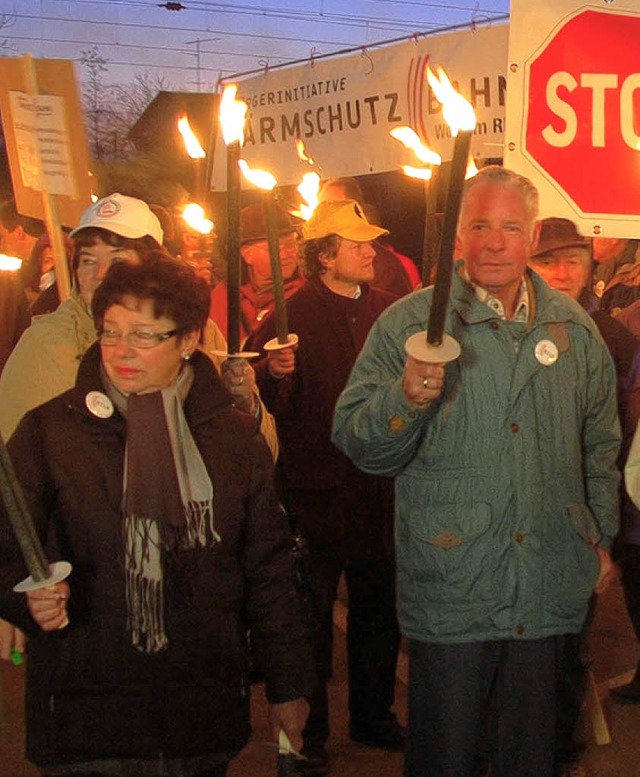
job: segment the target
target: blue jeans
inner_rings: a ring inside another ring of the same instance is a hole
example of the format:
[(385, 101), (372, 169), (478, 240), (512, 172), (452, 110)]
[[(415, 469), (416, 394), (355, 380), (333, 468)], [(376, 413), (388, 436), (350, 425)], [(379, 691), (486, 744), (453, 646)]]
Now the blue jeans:
[(552, 777), (554, 768), (556, 669), (560, 638), (551, 637), (537, 640), (511, 640), (457, 644), (436, 644), (410, 640), (409, 737), (405, 759), (405, 777), (474, 777), (477, 773), (477, 757), (484, 754), (491, 763), (491, 777)]

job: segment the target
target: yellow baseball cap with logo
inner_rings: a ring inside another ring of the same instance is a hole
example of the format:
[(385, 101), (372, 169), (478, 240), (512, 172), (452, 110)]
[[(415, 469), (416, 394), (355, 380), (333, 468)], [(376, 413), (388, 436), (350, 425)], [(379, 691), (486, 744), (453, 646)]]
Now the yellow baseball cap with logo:
[(341, 200), (339, 201), (327, 201), (319, 203), (308, 221), (303, 225), (302, 232), (304, 239), (308, 240), (321, 238), (334, 234), (355, 242), (369, 242), (383, 235), (389, 234), (388, 230), (371, 224), (366, 218), (362, 208), (356, 200)]

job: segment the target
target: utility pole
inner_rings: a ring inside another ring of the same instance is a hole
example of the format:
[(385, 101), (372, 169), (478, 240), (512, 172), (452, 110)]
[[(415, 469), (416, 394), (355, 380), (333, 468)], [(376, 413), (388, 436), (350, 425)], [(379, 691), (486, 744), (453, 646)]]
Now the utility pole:
[(196, 50), (195, 54), (196, 60), (196, 91), (201, 92), (201, 54), (200, 43), (218, 41), (221, 39), (216, 37), (216, 38), (201, 39), (199, 38), (191, 41), (187, 41), (186, 45), (196, 45)]

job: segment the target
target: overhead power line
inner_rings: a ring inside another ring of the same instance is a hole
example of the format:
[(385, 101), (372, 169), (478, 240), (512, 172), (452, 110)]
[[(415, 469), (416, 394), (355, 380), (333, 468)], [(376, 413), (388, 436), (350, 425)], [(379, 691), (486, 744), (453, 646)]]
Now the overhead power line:
[[(197, 32), (198, 34), (217, 35), (227, 36), (231, 38), (247, 38), (268, 41), (285, 41), (289, 44), (308, 43), (316, 45), (339, 46), (349, 45), (349, 41), (341, 40), (329, 40), (318, 38), (306, 38), (297, 36), (293, 40), (290, 35), (272, 35), (260, 33), (239, 32), (222, 29), (214, 29), (208, 26), (206, 30), (191, 28), (180, 28), (178, 32)], [(67, 39), (51, 38), (48, 33), (46, 37), (33, 35), (29, 36), (23, 35), (9, 35), (4, 31), (6, 37), (28, 40), (41, 40), (45, 42), (66, 42)], [(112, 27), (125, 27), (137, 28), (147, 32), (154, 27), (144, 24), (109, 22), (100, 22), (96, 24)], [(56, 18), (47, 18), (23, 15), (19, 17), (30, 20), (37, 19), (49, 22), (60, 21)], [(91, 24), (88, 20), (72, 20), (79, 24)], [(174, 45), (163, 48), (168, 51), (176, 50)], [(155, 29), (166, 31), (167, 27), (156, 27)], [(261, 56), (261, 55), (251, 51), (252, 56)], [(112, 44), (107, 45), (125, 45), (123, 44)], [(83, 44), (88, 43), (84, 39)], [(74, 40), (69, 42), (79, 42)]]
[[(74, 46), (97, 45), (107, 49), (108, 53), (136, 49), (195, 57), (195, 52), (184, 47), (193, 41), (184, 40), (176, 45), (176, 35), (183, 34), (187, 37), (214, 35), (230, 39), (224, 49), (199, 49), (197, 67), (177, 64), (168, 57), (159, 64), (146, 62), (132, 62), (109, 58), (110, 65), (191, 72), (195, 70), (229, 74), (232, 68), (201, 65), (201, 57), (216, 58), (242, 58), (259, 62), (260, 67), (230, 76), (239, 77), (264, 71), (264, 61), (272, 69), (308, 61), (309, 53), (297, 60), (294, 46), (308, 44), (314, 47), (330, 47), (329, 51), (316, 51), (312, 58), (319, 59), (361, 50), (363, 45), (370, 48), (414, 37), (455, 29), (462, 29), (473, 23), (497, 22), (508, 18), (507, 14), (499, 15), (492, 9), (481, 8), (475, 3), (468, 5), (416, 0), (375, 0), (379, 4), (413, 6), (450, 12), (454, 10), (469, 14), (469, 21), (446, 27), (438, 26), (436, 21), (428, 22), (390, 20), (375, 16), (356, 16), (343, 13), (331, 14), (316, 11), (284, 9), (274, 6), (255, 8), (245, 4), (229, 5), (208, 0), (185, 0), (179, 19), (191, 22), (184, 25), (147, 23), (102, 19), (64, 18), (53, 15), (44, 16), (26, 13), (11, 14), (14, 19), (28, 22), (30, 34), (16, 35), (5, 31), (7, 40), (37, 43), (44, 49), (50, 44)], [(194, 25), (193, 14), (186, 14), (190, 9), (199, 15), (205, 12), (232, 15), (248, 15), (278, 19), (304, 20), (306, 30), (312, 25), (329, 25), (333, 31), (336, 27), (365, 30), (370, 34), (372, 29), (397, 30), (403, 36), (379, 41), (366, 40), (356, 43), (315, 38), (301, 38), (262, 32), (249, 32), (244, 22), (242, 31), (206, 28)], [(84, 35), (79, 39), (49, 37), (55, 24), (93, 26), (100, 29), (142, 31), (145, 36), (145, 45), (88, 39)], [(138, 0), (118, 0), (117, 4), (110, 0), (73, 0), (73, 5), (143, 8), (150, 12), (147, 16), (151, 18), (168, 18), (161, 3), (155, 3), (156, 8)], [(228, 49), (234, 37), (265, 42), (283, 41), (288, 44), (285, 56), (271, 52), (241, 52)], [(154, 30), (158, 33), (172, 33), (172, 43), (167, 45), (147, 45), (146, 41), (153, 38)], [(73, 6), (68, 0), (53, 0), (53, 13), (57, 4), (67, 12)], [(35, 22), (42, 24), (47, 34), (34, 35)], [(423, 28), (421, 32), (416, 32), (417, 24)]]
[[(117, 43), (107, 42), (103, 43), (97, 42), (90, 42), (85, 39), (71, 39), (67, 38), (63, 39), (47, 37), (44, 41), (38, 37), (30, 36), (6, 35), (7, 39), (28, 41), (32, 42), (35, 41), (46, 43), (54, 43), (68, 45), (95, 45), (103, 48), (107, 48), (111, 51), (119, 49), (133, 49), (140, 51), (140, 44)], [(193, 56), (193, 51), (188, 48), (181, 48), (149, 45), (145, 44), (144, 50), (157, 51), (168, 53), (168, 52), (181, 54), (185, 56)], [(212, 56), (231, 56), (243, 58), (249, 57), (272, 56), (272, 55), (234, 51), (218, 50), (214, 52), (210, 51), (204, 52)], [(169, 68), (173, 65), (165, 61), (158, 67), (164, 67)], [(285, 60), (288, 58), (281, 56), (276, 56), (277, 59)], [(109, 59), (110, 64), (113, 61)]]
[[(466, 4), (443, 1), (437, 2), (426, 0), (374, 0), (379, 4), (407, 6), (415, 6), (425, 9), (431, 9), (449, 12), (453, 11), (468, 13), (470, 19), (475, 15), (501, 15), (505, 11), (492, 8), (479, 7), (477, 0), (470, 0)], [(240, 5), (232, 0), (228, 2), (217, 2), (210, 0), (185, 0), (186, 4), (183, 8), (188, 11), (214, 11), (218, 14), (223, 13), (232, 14), (242, 10), (265, 16), (275, 13), (282, 13), (292, 10), (289, 8), (271, 7), (244, 5)], [(136, 7), (149, 9), (149, 0), (117, 0), (119, 6)], [(98, 6), (114, 6), (114, 0), (75, 0), (73, 3)], [(67, 6), (69, 0), (53, 0), (59, 4)], [(311, 12), (319, 16), (328, 15), (321, 11)], [(509, 5), (508, 0), (503, 0), (506, 11)], [(162, 8), (164, 4), (157, 3)]]
[[(313, 56), (314, 61), (332, 57), (362, 52), (364, 48), (371, 49), (428, 36), (469, 28), (467, 23), (460, 25), (453, 25), (446, 27), (439, 28), (438, 30), (418, 33), (368, 44), (365, 48), (361, 45), (325, 54), (319, 54)], [(257, 74), (264, 72), (265, 67), (263, 67), (233, 74), (220, 80), (234, 80), (247, 76)], [(302, 59), (292, 60), (281, 64), (269, 66), (270, 70), (278, 69), (308, 62), (309, 58), (308, 56)], [(506, 21), (509, 19), (509, 14), (492, 18), (491, 23)], [(485, 26), (483, 23), (477, 26)]]
[[(238, 4), (229, 5), (208, 0), (190, 0), (185, 9), (196, 12), (215, 12), (216, 14), (261, 16), (265, 18), (299, 20), (316, 24), (342, 25), (380, 29), (402, 29), (408, 32), (418, 28), (436, 28), (440, 26), (437, 20), (403, 19), (343, 13), (330, 13), (318, 11), (284, 9), (277, 7), (262, 7), (258, 9), (254, 6)], [(449, 19), (451, 12), (468, 14), (467, 22), (471, 23), (481, 16), (487, 21), (500, 14), (492, 9), (479, 8), (475, 2), (467, 6), (455, 4), (424, 2), (403, 3), (403, 5), (411, 4), (426, 9), (446, 10)], [(74, 0), (74, 4), (97, 5), (113, 5), (113, 0)], [(149, 10), (149, 5), (135, 0), (119, 0), (118, 5), (133, 7), (144, 7)], [(127, 26), (128, 23), (101, 21), (95, 23)], [(167, 30), (167, 25), (135, 25), (153, 27)], [(67, 0), (56, 0), (60, 4), (64, 3), (65, 8), (69, 7)], [(190, 14), (185, 14), (181, 18), (188, 19)], [(60, 21), (59, 17), (48, 20)]]

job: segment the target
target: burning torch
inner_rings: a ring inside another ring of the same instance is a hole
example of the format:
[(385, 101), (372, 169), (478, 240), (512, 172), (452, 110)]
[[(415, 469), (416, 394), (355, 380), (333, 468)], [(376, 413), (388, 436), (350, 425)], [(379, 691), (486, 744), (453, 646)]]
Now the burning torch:
[(404, 346), (411, 357), (424, 362), (443, 363), (455, 360), (460, 355), (460, 346), (454, 338), (444, 333), (444, 327), (451, 284), (456, 233), (464, 181), (466, 177), (471, 139), (476, 125), (475, 116), (472, 106), (454, 89), (444, 71), (440, 68), (438, 77), (427, 66), (427, 78), (437, 98), (443, 104), (443, 115), (455, 138), (454, 148), (446, 199), (437, 266), (437, 272), (427, 330), (413, 334)]
[(284, 284), (280, 254), (279, 237), (277, 223), (275, 189), (277, 182), (274, 176), (270, 172), (251, 168), (243, 159), (239, 163), (245, 178), (262, 190), (262, 201), (265, 215), (274, 301), (274, 308), (276, 337), (264, 345), (265, 350), (278, 350), (294, 346), (298, 341), (297, 335), (288, 332), (288, 325)]

